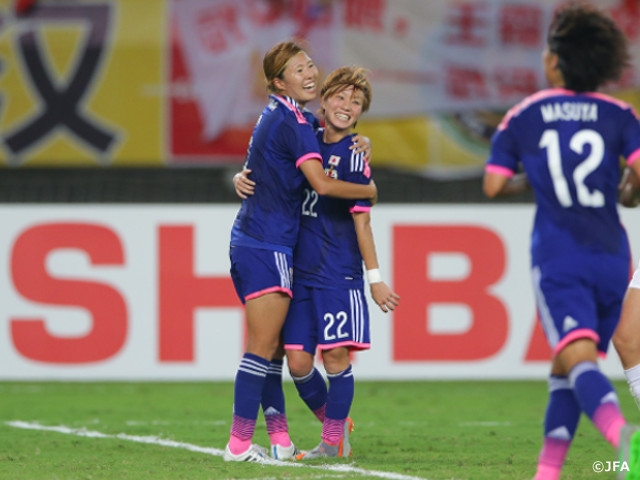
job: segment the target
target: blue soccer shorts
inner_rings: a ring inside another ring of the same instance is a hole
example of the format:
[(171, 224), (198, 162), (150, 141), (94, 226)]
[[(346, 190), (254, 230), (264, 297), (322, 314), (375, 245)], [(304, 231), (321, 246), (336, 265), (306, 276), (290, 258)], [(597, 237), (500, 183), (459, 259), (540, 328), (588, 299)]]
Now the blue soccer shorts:
[(369, 312), (363, 287), (348, 289), (317, 288), (294, 284), (293, 297), (285, 323), (283, 333), (285, 348), (289, 350), (303, 350), (313, 355), (317, 350), (327, 350), (339, 347), (347, 347), (352, 350), (365, 350), (370, 348)]
[(236, 292), (243, 304), (250, 299), (258, 297), (268, 293), (282, 292), (291, 297), (292, 255), (272, 250), (242, 246), (232, 246), (230, 250), (231, 276)]
[(532, 279), (538, 311), (546, 336), (554, 355), (561, 351), (570, 342), (582, 338), (589, 338), (595, 341), (601, 355), (606, 354), (610, 340), (619, 321), (621, 306), (629, 281), (629, 258), (623, 255), (599, 254), (592, 253), (557, 258), (532, 267)]

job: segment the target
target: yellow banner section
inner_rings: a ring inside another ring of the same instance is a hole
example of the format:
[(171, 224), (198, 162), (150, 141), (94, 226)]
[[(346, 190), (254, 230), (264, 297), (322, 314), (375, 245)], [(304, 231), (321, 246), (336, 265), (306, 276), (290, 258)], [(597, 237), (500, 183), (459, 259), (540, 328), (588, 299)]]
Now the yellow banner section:
[(163, 163), (164, 84), (165, 2), (142, 0), (57, 2), (40, 1), (26, 13), (13, 10), (17, 2), (3, 0), (0, 4), (1, 27), (0, 44), (1, 69), (0, 74), (0, 132), (4, 145), (0, 152), (0, 164), (18, 166), (159, 165)]
[[(369, 137), (372, 143), (373, 151), (372, 165), (376, 166), (395, 167), (435, 178), (458, 178), (481, 174), (489, 151), (491, 136), (502, 118), (504, 111), (470, 110), (464, 112), (390, 120), (370, 120), (362, 119), (358, 124), (358, 132)], [(606, 93), (632, 105), (636, 112), (640, 112), (640, 88)]]
[[(456, 2), (326, 2), (321, 16), (315, 8), (286, 10), (278, 2), (222, 0), (37, 0), (25, 11), (18, 10), (29, 1), (0, 0), (0, 166), (179, 166), (242, 163), (251, 132), (266, 99), (252, 96), (261, 66), (262, 49), (294, 31), (305, 33), (309, 42), (318, 46), (317, 61), (328, 72), (338, 64), (357, 62), (371, 68), (375, 94), (374, 107), (359, 123), (358, 130), (373, 141), (373, 165), (402, 168), (433, 177), (456, 178), (482, 173), (492, 133), (504, 113), (490, 108), (505, 108), (505, 101), (484, 101), (484, 92), (524, 96), (539, 87), (537, 78), (545, 18), (544, 14), (557, 0), (514, 2), (503, 0)], [(635, 59), (639, 48), (638, 12), (623, 1), (611, 11), (618, 19), (632, 18), (626, 25)], [(529, 28), (521, 32), (512, 30), (512, 20), (525, 12), (534, 13)], [(613, 94), (640, 109), (640, 89)], [(493, 75), (493, 70), (485, 65), (485, 53), (498, 65), (514, 67), (507, 74)], [(452, 68), (448, 53), (462, 49), (466, 52)], [(497, 48), (487, 41), (496, 30), (502, 37)], [(424, 30), (431, 19), (430, 28), (447, 33), (437, 36)], [(510, 48), (521, 52), (504, 59), (503, 52)], [(624, 88), (639, 84), (631, 74)], [(433, 22), (433, 11), (445, 23)], [(366, 42), (376, 38), (376, 49)], [(310, 6), (311, 1), (289, 3)], [(478, 18), (494, 20), (475, 23)], [(349, 41), (337, 40), (348, 34)], [(462, 68), (474, 64), (477, 69)]]
[(373, 151), (372, 164), (376, 166), (394, 167), (411, 170), (431, 176), (446, 178), (464, 176), (480, 172), (488, 151), (485, 139), (475, 138), (452, 116), (418, 117), (388, 121), (370, 121), (362, 120), (358, 125), (358, 132), (369, 137), (372, 143)]

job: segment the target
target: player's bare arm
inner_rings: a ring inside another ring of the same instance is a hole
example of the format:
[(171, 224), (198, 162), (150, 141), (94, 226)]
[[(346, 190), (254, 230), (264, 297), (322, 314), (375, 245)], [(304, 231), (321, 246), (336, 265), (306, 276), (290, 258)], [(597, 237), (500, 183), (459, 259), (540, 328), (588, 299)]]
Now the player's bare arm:
[(400, 296), (391, 290), (391, 288), (383, 281), (379, 272), (379, 267), (373, 234), (370, 223), (370, 212), (356, 212), (353, 216), (360, 252), (366, 269), (372, 298), (382, 311), (386, 313), (394, 310), (399, 304)]
[(319, 195), (323, 195), (340, 198), (349, 199), (377, 199), (377, 188), (372, 180), (368, 185), (358, 184), (334, 179), (327, 176), (320, 161), (309, 160), (301, 163), (300, 168), (312, 187)]
[(483, 181), (483, 189), (485, 194), (490, 198), (494, 198), (497, 196), (518, 194), (523, 192), (530, 188), (526, 173), (519, 173), (509, 177), (499, 174), (490, 172), (486, 172)]
[(637, 161), (632, 164), (633, 168), (628, 166), (624, 169), (620, 184), (619, 185), (619, 203), (624, 206), (633, 208), (640, 204), (640, 173), (640, 161)]
[[(367, 198), (371, 200), (372, 204), (376, 203), (378, 198), (377, 189), (373, 180), (367, 185), (363, 185), (332, 179), (328, 177), (324, 174), (324, 170), (320, 167), (322, 174), (321, 184), (324, 193), (318, 192), (319, 194), (354, 199)], [(245, 169), (234, 175), (233, 180), (234, 188), (236, 193), (240, 198), (245, 199), (255, 193), (255, 187), (256, 183), (249, 178), (250, 169)], [(312, 188), (317, 191), (312, 182), (310, 181)], [(343, 188), (342, 185), (347, 185), (347, 188)], [(308, 163), (318, 163), (313, 161)], [(328, 185), (329, 189), (324, 187)]]

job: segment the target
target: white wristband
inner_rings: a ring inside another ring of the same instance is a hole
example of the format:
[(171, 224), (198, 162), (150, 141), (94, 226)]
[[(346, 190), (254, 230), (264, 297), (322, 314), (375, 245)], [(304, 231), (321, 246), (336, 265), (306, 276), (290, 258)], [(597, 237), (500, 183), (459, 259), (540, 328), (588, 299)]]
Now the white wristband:
[(376, 269), (367, 270), (367, 277), (369, 284), (379, 283), (383, 281), (381, 276), (380, 269), (376, 268)]

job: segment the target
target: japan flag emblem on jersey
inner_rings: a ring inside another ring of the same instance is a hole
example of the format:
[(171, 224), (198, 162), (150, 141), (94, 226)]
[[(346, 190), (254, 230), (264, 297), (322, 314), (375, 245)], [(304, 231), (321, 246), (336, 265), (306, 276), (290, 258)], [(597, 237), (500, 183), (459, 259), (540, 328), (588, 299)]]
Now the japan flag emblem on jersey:
[(328, 161), (328, 164), (331, 166), (337, 167), (339, 165), (341, 158), (340, 156), (335, 155), (331, 155)]

